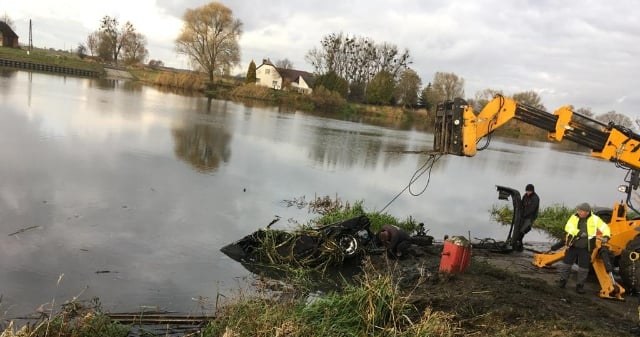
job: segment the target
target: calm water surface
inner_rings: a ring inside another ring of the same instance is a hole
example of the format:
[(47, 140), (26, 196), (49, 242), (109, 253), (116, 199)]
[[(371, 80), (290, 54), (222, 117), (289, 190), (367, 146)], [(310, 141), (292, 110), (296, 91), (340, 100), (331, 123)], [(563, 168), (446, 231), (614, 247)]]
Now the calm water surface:
[[(400, 130), (312, 116), (298, 112), (281, 112), (276, 108), (257, 108), (235, 103), (173, 94), (124, 82), (73, 78), (5, 70), (0, 80), (0, 318), (28, 314), (46, 302), (60, 303), (78, 296), (82, 300), (98, 295), (107, 311), (134, 311), (143, 306), (179, 311), (200, 311), (199, 297), (211, 305), (219, 291), (225, 295), (236, 290), (250, 272), (218, 252), (221, 246), (263, 226), (279, 215), (283, 219), (274, 226), (284, 229), (313, 218), (306, 210), (285, 207), (282, 200), (337, 194), (343, 201), (363, 200), (367, 210), (380, 210), (406, 186), (415, 170), (425, 162), (425, 156), (393, 152), (431, 149), (432, 135), (414, 130)], [(443, 157), (433, 169), (428, 189), (416, 198), (406, 192), (387, 208), (388, 213), (403, 218), (410, 216), (424, 223), (436, 239), (448, 234), (505, 239), (508, 231), (490, 220), (488, 209), (505, 203), (497, 199), (496, 184), (522, 189), (528, 183), (535, 184), (544, 207), (558, 202), (572, 207), (583, 200), (604, 207), (623, 197), (615, 190), (625, 174), (610, 163), (591, 159), (586, 153), (561, 151), (551, 144), (494, 139), (490, 147), (473, 158)], [(427, 182), (425, 174), (412, 188), (414, 192), (422, 190)], [(546, 240), (542, 233), (530, 233), (528, 240)]]

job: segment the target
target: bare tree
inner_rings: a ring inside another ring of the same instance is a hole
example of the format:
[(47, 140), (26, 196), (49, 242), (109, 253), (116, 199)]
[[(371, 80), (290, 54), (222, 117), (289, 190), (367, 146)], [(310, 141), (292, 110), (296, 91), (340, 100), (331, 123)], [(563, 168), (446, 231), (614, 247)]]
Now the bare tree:
[(146, 37), (140, 33), (134, 33), (126, 40), (123, 49), (123, 58), (126, 64), (140, 64), (144, 62), (148, 56), (148, 51), (146, 47), (147, 43)]
[(192, 63), (208, 73), (211, 82), (215, 73), (228, 72), (233, 66), (239, 63), (240, 55), (238, 40), (241, 34), (242, 21), (234, 18), (231, 10), (219, 2), (213, 2), (194, 9), (188, 9), (183, 16), (184, 21), (182, 31), (176, 41), (176, 50), (180, 53), (185, 54), (191, 59)]
[(531, 91), (524, 91), (526, 92), (514, 93), (513, 98), (516, 102), (524, 104), (543, 110), (545, 110), (545, 106), (541, 103), (541, 99), (537, 92)]
[(91, 56), (95, 56), (98, 55), (98, 49), (100, 41), (100, 33), (97, 31), (88, 35), (86, 42), (86, 46)]
[(437, 72), (434, 76), (432, 87), (434, 94), (434, 98), (438, 101), (431, 103), (436, 103), (442, 101), (451, 100), (457, 97), (464, 97), (464, 79), (460, 77), (453, 73), (449, 73)]
[(321, 48), (314, 47), (305, 56), (306, 61), (310, 63), (318, 75), (333, 72), (338, 76), (345, 79), (351, 84), (367, 84), (374, 76), (383, 71), (389, 73), (396, 79), (403, 70), (411, 63), (408, 50), (400, 52), (396, 46), (388, 43), (377, 44), (369, 38), (357, 37), (351, 37), (347, 35), (333, 33), (324, 37), (321, 41)]
[(595, 119), (606, 124), (611, 123), (621, 126), (629, 128), (633, 128), (634, 123), (629, 117), (623, 114), (617, 113), (614, 109), (604, 114), (598, 115)]
[(497, 95), (503, 95), (503, 91), (499, 90), (489, 88), (476, 92), (476, 93), (473, 99), (468, 99), (467, 102), (473, 107), (474, 111), (478, 112), (482, 110), (486, 105), (490, 101)]
[(278, 60), (275, 64), (277, 68), (288, 69), (293, 69), (293, 64), (289, 59), (285, 58), (285, 59)]
[(108, 50), (111, 54), (111, 59), (117, 64), (120, 53), (122, 49), (129, 40), (133, 38), (136, 33), (135, 29), (131, 23), (127, 22), (121, 27), (118, 26), (118, 22), (116, 18), (111, 18), (110, 16), (106, 16), (101, 19), (100, 35), (102, 47), (98, 49)]
[(575, 110), (575, 112), (590, 118), (593, 118), (594, 115), (590, 108), (587, 108), (583, 107)]

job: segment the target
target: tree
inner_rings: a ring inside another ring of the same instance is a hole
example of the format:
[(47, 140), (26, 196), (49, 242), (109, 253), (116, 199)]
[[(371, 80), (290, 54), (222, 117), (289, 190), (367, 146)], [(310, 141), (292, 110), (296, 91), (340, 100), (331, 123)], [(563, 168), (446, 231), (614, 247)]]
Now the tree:
[(153, 68), (160, 67), (164, 67), (164, 62), (160, 60), (157, 60), (153, 59), (148, 62), (148, 66)]
[(459, 77), (453, 73), (447, 73), (437, 72), (434, 76), (433, 82), (428, 84), (428, 86), (424, 88), (421, 94), (421, 100), (426, 109), (429, 110), (436, 107), (438, 103), (442, 102), (446, 100), (451, 100), (457, 97), (464, 97), (464, 79)]
[[(104, 16), (101, 21), (101, 25), (99, 31), (101, 40), (99, 50), (104, 52), (108, 50), (111, 55), (106, 59), (114, 61), (117, 65), (118, 61), (118, 58), (122, 49), (129, 41), (131, 39), (135, 38), (136, 33), (135, 29), (131, 23), (127, 21), (122, 27), (119, 27), (118, 20), (109, 16)], [(107, 55), (100, 55), (104, 57)]]
[(438, 103), (447, 100), (452, 100), (457, 97), (464, 97), (464, 79), (459, 77), (453, 73), (448, 73), (438, 72), (434, 75), (433, 86), (432, 84), (433, 92), (433, 98), (436, 101), (429, 102), (434, 106)]
[(249, 66), (246, 77), (246, 83), (254, 83), (254, 85), (257, 81), (256, 69), (256, 65), (254, 61), (252, 60), (249, 65)]
[(479, 112), (497, 95), (503, 95), (503, 92), (501, 90), (489, 89), (485, 89), (476, 93), (474, 99), (467, 101), (473, 107), (474, 111)]
[(337, 92), (340, 96), (344, 98), (347, 96), (349, 88), (347, 81), (339, 76), (334, 72), (330, 72), (323, 75), (317, 76), (314, 85), (314, 92), (316, 88), (322, 87), (330, 91)]
[(526, 92), (514, 93), (513, 98), (516, 102), (528, 105), (541, 110), (547, 110), (541, 102), (541, 98), (536, 92), (532, 91), (524, 91)]
[(134, 64), (141, 64), (145, 61), (148, 56), (148, 51), (146, 47), (147, 43), (146, 37), (140, 33), (136, 33), (131, 34), (124, 42), (123, 51), (123, 59), (125, 63), (129, 65)]
[(606, 124), (611, 123), (625, 127), (629, 128), (633, 128), (634, 123), (629, 117), (623, 114), (617, 113), (614, 109), (604, 114), (598, 115), (595, 119)]
[(76, 51), (76, 53), (80, 59), (84, 59), (84, 58), (86, 55), (87, 50), (86, 46), (81, 43), (77, 46)]
[(289, 59), (285, 58), (285, 59), (278, 60), (275, 64), (277, 68), (288, 69), (293, 69), (293, 64)]
[(192, 63), (208, 73), (209, 81), (213, 81), (214, 73), (219, 73), (230, 69), (235, 65), (239, 63), (240, 55), (238, 40), (241, 34), (242, 21), (234, 18), (231, 10), (219, 2), (213, 2), (194, 9), (187, 9), (183, 17), (184, 22), (181, 34), (176, 40), (176, 50), (190, 58)]
[(148, 56), (147, 43), (146, 37), (143, 34), (136, 32), (135, 28), (131, 22), (127, 22), (123, 25), (119, 26), (117, 18), (113, 18), (109, 16), (105, 16), (101, 19), (99, 29), (87, 36), (86, 47), (89, 52), (92, 56), (98, 56), (103, 60), (109, 62), (113, 61), (117, 64), (121, 54), (124, 61), (128, 64), (143, 63)]
[(100, 36), (99, 32), (96, 31), (88, 35), (86, 43), (86, 46), (91, 56), (95, 56), (98, 55), (98, 50), (100, 42)]
[(385, 71), (391, 74), (395, 80), (401, 72), (411, 63), (408, 49), (400, 52), (396, 46), (388, 43), (379, 44), (369, 38), (357, 37), (351, 37), (347, 35), (334, 33), (324, 37), (321, 41), (321, 48), (314, 47), (305, 55), (305, 59), (311, 64), (316, 74), (336, 73), (340, 77), (346, 79), (350, 85), (355, 83), (358, 88), (366, 89), (368, 84), (376, 74)]
[(418, 100), (418, 92), (422, 83), (420, 77), (414, 70), (408, 68), (401, 74), (397, 85), (395, 91), (396, 102), (401, 103), (405, 107), (411, 107), (416, 105)]
[(436, 100), (434, 96), (434, 91), (431, 83), (430, 81), (426, 87), (421, 91), (419, 100), (422, 106), (428, 111), (430, 111), (433, 106), (434, 108), (434, 103)]
[(367, 89), (366, 95), (366, 99), (367, 103), (373, 104), (388, 105), (393, 103), (393, 95), (395, 87), (394, 79), (392, 74), (387, 71), (380, 71), (371, 81)]
[(587, 108), (582, 107), (575, 110), (575, 112), (590, 118), (593, 118), (594, 115), (590, 108), (587, 107)]

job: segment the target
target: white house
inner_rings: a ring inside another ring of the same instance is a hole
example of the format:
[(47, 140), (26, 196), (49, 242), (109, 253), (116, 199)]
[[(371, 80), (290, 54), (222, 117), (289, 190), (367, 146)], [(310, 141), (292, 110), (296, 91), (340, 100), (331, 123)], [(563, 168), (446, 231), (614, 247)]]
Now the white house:
[(301, 93), (310, 94), (312, 91), (313, 74), (303, 71), (291, 69), (279, 68), (274, 65), (268, 60), (265, 59), (256, 69), (256, 85), (266, 86), (274, 89), (281, 90), (286, 89), (296, 91)]

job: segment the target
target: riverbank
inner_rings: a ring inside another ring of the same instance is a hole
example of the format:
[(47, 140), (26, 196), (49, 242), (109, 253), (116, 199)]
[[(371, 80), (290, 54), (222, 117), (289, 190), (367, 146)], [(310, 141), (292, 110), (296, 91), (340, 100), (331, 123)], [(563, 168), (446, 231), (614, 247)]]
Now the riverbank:
[(588, 281), (586, 295), (576, 294), (571, 287), (560, 289), (553, 284), (556, 277), (554, 270), (535, 270), (530, 266), (531, 252), (500, 254), (476, 250), (470, 266), (463, 274), (439, 274), (440, 248), (434, 246), (420, 251), (414, 250), (412, 255), (402, 260), (389, 260), (380, 254), (364, 260), (362, 266), (363, 272), (350, 284), (345, 284), (340, 291), (318, 292), (304, 287), (303, 276), (285, 281), (263, 278), (257, 279), (258, 291), (252, 293), (240, 291), (230, 298), (220, 293), (216, 318), (194, 330), (180, 332), (179, 326), (168, 321), (159, 326), (143, 321), (121, 320), (120, 316), (102, 312), (98, 306), (88, 306), (87, 302), (71, 301), (64, 304), (61, 309), (47, 311), (33, 324), (19, 328), (11, 321), (1, 326), (2, 337), (78, 336), (88, 334), (109, 337), (126, 336), (135, 331), (155, 331), (161, 335), (217, 337), (256, 336), (316, 336), (320, 337), (347, 336), (424, 336), (457, 337), (467, 336), (490, 337), (498, 336), (547, 337), (635, 336), (631, 332), (638, 324), (636, 301), (631, 298), (625, 302), (604, 300), (597, 297), (597, 281), (593, 278)]
[[(197, 92), (211, 98), (237, 101), (250, 104), (257, 102), (293, 111), (298, 110), (335, 118), (368, 123), (402, 129), (413, 129), (421, 131), (433, 130), (434, 117), (432, 112), (425, 109), (410, 109), (394, 106), (380, 106), (348, 102), (337, 94), (324, 90), (317, 90), (310, 95), (244, 84), (242, 78), (227, 76), (217, 76), (211, 84), (204, 74), (187, 70), (164, 67), (154, 67), (143, 65), (120, 68), (116, 71), (131, 74), (127, 79), (162, 88), (184, 92)], [(0, 65), (21, 69), (49, 72), (77, 76), (99, 77), (108, 75), (104, 65), (87, 57), (82, 58), (70, 52), (36, 49), (28, 53), (23, 49), (0, 47)], [(515, 120), (494, 132), (498, 136), (546, 141), (546, 132)]]
[(30, 51), (22, 49), (0, 47), (0, 66), (36, 71), (56, 73), (64, 75), (68, 75), (88, 77), (98, 77), (104, 75), (104, 67), (99, 63), (87, 60), (83, 60), (75, 55), (65, 52), (58, 52), (40, 49), (34, 49)]

